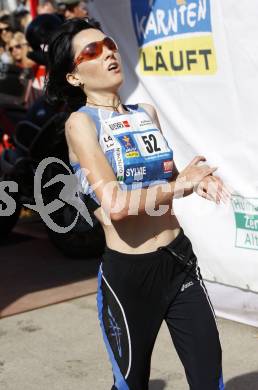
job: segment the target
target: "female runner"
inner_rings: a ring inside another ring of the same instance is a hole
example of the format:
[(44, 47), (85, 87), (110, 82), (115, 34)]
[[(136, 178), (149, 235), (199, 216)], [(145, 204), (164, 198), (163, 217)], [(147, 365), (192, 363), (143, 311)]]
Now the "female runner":
[(85, 192), (91, 200), (91, 208), (105, 230), (106, 246), (99, 269), (97, 300), (100, 324), (112, 367), (114, 382), (112, 390), (148, 390), (151, 356), (155, 340), (163, 320), (167, 325), (174, 345), (185, 370), (186, 377), (191, 390), (224, 390), (222, 371), (222, 354), (215, 314), (200, 272), (199, 266), (190, 241), (179, 224), (172, 208), (173, 197), (188, 196), (194, 191), (199, 195), (217, 203), (228, 198), (230, 194), (220, 178), (212, 174), (218, 168), (207, 166), (204, 156), (196, 156), (179, 174), (173, 159), (173, 153), (162, 133), (155, 108), (149, 104), (126, 105), (121, 102), (118, 91), (123, 81), (123, 72), (118, 48), (114, 40), (86, 20), (75, 19), (65, 22), (52, 38), (48, 49), (49, 63), (49, 73), (47, 89), (49, 96), (66, 101), (72, 109), (79, 106), (70, 116), (66, 123), (65, 133), (69, 150), (69, 158)]

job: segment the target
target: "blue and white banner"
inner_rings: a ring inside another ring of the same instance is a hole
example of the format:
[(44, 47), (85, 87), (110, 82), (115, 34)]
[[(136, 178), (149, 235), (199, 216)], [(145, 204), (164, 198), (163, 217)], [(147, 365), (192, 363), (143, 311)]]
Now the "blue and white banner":
[(131, 5), (132, 18), (135, 32), (139, 48), (139, 63), (141, 75), (165, 75), (200, 74), (212, 74), (216, 72), (216, 58), (212, 34), (210, 6), (210, 0), (195, 0), (191, 1), (171, 0), (142, 1), (132, 0)]

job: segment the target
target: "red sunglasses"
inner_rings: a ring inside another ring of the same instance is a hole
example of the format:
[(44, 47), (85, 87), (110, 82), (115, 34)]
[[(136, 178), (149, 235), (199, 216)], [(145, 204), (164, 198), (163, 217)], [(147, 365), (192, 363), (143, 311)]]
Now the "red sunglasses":
[(110, 37), (105, 37), (103, 40), (99, 41), (92, 42), (85, 46), (85, 47), (77, 57), (74, 62), (76, 66), (80, 64), (81, 62), (86, 61), (92, 60), (97, 58), (102, 54), (104, 45), (110, 50), (114, 51), (114, 52), (118, 51), (118, 49), (117, 45), (114, 40)]

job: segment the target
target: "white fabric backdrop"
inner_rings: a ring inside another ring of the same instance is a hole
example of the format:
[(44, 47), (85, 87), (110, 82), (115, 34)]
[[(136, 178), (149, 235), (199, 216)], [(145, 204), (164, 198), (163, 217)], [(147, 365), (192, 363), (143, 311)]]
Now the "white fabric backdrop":
[[(154, 104), (157, 109), (165, 135), (174, 151), (175, 161), (180, 171), (195, 155), (204, 154), (209, 164), (220, 167), (216, 172), (235, 191), (231, 201), (226, 205), (216, 205), (195, 195), (175, 201), (175, 211), (186, 233), (192, 241), (204, 279), (223, 285), (223, 295), (225, 299), (225, 307), (220, 308), (220, 313), (229, 313), (225, 286), (237, 287), (241, 293), (248, 292), (248, 297), (253, 296), (250, 312), (252, 312), (252, 324), (258, 325), (258, 166), (257, 106), (258, 98), (258, 51), (257, 47), (258, 27), (257, 19), (258, 11), (258, 1), (238, 2), (230, 0), (94, 0), (88, 4), (91, 15), (100, 21), (105, 32), (113, 36), (118, 43), (122, 57), (125, 75), (125, 82), (121, 90), (121, 95), (127, 103), (148, 102)], [(184, 60), (181, 71), (173, 71), (169, 65), (169, 52), (173, 53), (174, 64), (181, 65), (180, 49)], [(237, 319), (248, 322), (248, 310), (243, 310), (243, 303), (239, 302)], [(206, 56), (199, 51), (204, 49), (210, 52)], [(154, 67), (158, 60), (158, 70), (149, 71)], [(143, 71), (144, 60), (148, 70)], [(188, 69), (186, 58), (191, 62)], [(233, 296), (231, 289), (230, 301)]]

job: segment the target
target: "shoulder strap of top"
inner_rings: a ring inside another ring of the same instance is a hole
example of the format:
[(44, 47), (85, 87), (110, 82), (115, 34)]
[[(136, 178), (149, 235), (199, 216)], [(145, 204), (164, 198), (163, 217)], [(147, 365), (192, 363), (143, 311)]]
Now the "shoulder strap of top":
[(83, 112), (89, 115), (94, 122), (97, 130), (98, 135), (99, 137), (101, 126), (99, 114), (99, 110), (96, 109), (92, 107), (86, 106), (82, 106), (77, 111), (79, 112)]
[[(97, 109), (93, 107), (85, 106), (83, 106), (78, 109), (78, 112), (84, 112), (88, 114), (93, 120), (94, 121), (99, 137), (101, 130), (101, 124), (100, 120), (107, 119), (111, 118), (113, 116), (113, 112), (112, 111)], [(130, 112), (146, 112), (144, 109), (137, 104), (130, 104), (126, 105), (122, 105)]]
[(130, 110), (130, 111), (137, 112), (146, 112), (143, 108), (138, 105), (140, 104), (129, 104), (124, 106)]

